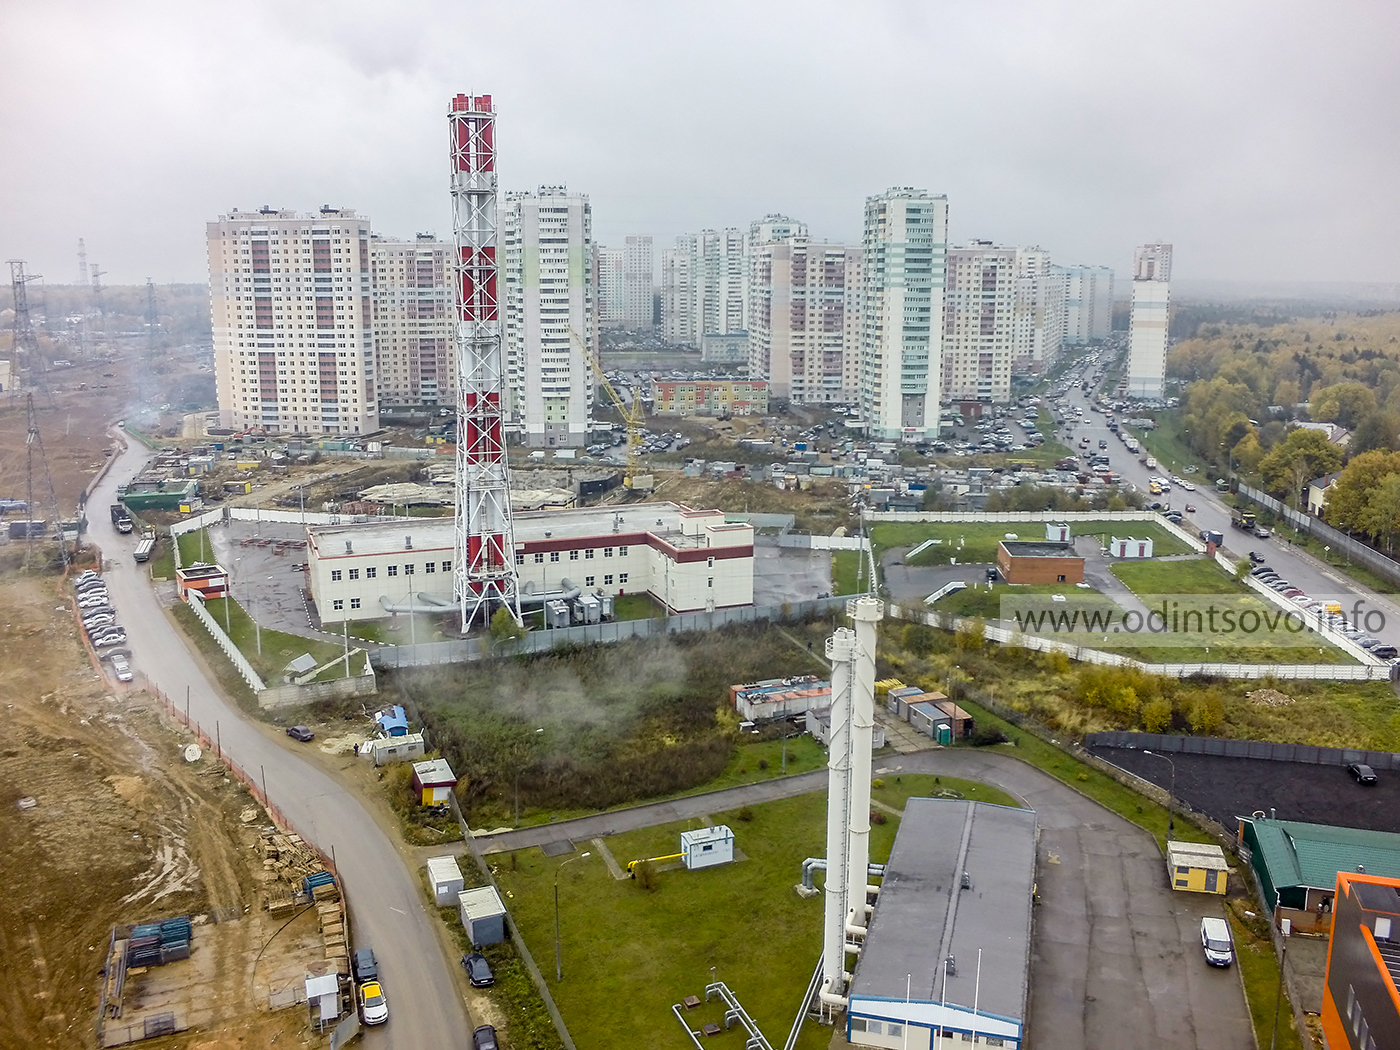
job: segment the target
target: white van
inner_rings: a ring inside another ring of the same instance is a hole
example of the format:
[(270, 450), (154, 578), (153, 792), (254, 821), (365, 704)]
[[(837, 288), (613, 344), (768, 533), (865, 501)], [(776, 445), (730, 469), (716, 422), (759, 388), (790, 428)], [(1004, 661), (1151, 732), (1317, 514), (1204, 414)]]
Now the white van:
[(1206, 960), (1211, 966), (1229, 967), (1233, 961), (1232, 939), (1228, 923), (1222, 918), (1209, 916), (1202, 919), (1200, 929), (1202, 945)]

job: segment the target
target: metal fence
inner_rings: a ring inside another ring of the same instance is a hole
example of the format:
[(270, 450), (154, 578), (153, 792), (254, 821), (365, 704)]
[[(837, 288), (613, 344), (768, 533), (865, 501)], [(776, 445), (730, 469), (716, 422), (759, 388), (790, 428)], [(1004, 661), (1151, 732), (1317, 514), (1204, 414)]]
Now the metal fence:
[(207, 610), (203, 598), (192, 589), (187, 594), (188, 603), (197, 618), (205, 627), (245, 681), (255, 693), (261, 693), (267, 686), (239, 649)]
[(610, 643), (682, 632), (712, 630), (732, 624), (762, 621), (797, 621), (834, 612), (844, 613), (846, 602), (853, 596), (844, 595), (829, 598), (759, 607), (748, 606), (680, 614), (662, 618), (615, 621), (564, 628), (533, 631), (524, 638), (514, 642), (494, 643), (490, 639), (475, 638), (410, 645), (383, 646), (370, 655), (374, 666), (379, 669), (437, 665), (474, 661), (490, 656), (512, 656), (545, 652), (566, 646)]
[(1296, 529), (1316, 538), (1366, 568), (1396, 585), (1400, 585), (1400, 563), (1317, 518), (1286, 505), (1279, 500), (1249, 485), (1239, 484), (1238, 494), (1256, 505), (1269, 511)]
[(1084, 747), (1101, 746), (1193, 754), (1334, 766), (1344, 766), (1351, 763), (1364, 763), (1381, 770), (1400, 770), (1400, 754), (1387, 752), (1246, 740), (1120, 731), (1108, 731), (1085, 734)]

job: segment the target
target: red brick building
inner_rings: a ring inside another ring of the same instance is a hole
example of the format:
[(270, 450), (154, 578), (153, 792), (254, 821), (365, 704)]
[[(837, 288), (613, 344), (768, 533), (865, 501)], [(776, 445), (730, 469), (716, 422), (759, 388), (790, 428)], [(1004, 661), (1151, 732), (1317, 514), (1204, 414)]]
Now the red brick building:
[(999, 543), (997, 554), (997, 568), (1002, 578), (1009, 584), (1077, 584), (1084, 580), (1084, 559), (1075, 554), (1071, 543), (1040, 541), (1014, 541), (1004, 540)]

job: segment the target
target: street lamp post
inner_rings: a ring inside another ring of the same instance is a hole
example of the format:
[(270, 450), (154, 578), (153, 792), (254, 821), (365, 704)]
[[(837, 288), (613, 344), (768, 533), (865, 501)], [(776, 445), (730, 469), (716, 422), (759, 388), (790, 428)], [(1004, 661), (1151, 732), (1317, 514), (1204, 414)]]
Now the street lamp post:
[(554, 884), (554, 923), (556, 966), (556, 982), (562, 982), (562, 966), (560, 932), (559, 903), (559, 876), (565, 866), (574, 861), (584, 859), (591, 856), (591, 852), (585, 852), (577, 856), (570, 858), (561, 863), (557, 869)]
[[(519, 784), (520, 777), (523, 767), (518, 764), (514, 779), (514, 826), (519, 829), (520, 815)], [(544, 729), (542, 726), (534, 731), (537, 736), (544, 733)]]
[(1167, 761), (1171, 770), (1170, 776), (1169, 799), (1168, 809), (1169, 813), (1169, 822), (1168, 835), (1169, 839), (1174, 833), (1174, 798), (1175, 768), (1174, 761), (1167, 756), (1153, 751), (1144, 749), (1143, 753)]

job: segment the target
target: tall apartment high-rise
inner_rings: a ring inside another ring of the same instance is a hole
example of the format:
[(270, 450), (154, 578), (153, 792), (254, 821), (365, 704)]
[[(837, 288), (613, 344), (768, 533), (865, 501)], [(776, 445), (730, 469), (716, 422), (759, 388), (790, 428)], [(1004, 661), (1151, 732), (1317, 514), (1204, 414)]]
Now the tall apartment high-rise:
[(563, 186), (541, 186), (535, 193), (508, 193), (503, 211), (502, 251), (505, 283), (505, 316), (504, 341), (512, 420), (519, 428), (525, 443), (533, 447), (576, 447), (586, 444), (594, 385), (592, 366), (583, 354), (596, 354), (596, 326), (592, 258), (591, 206), (586, 195), (571, 193)]
[(623, 254), (622, 319), (627, 328), (636, 331), (650, 331), (654, 326), (654, 310), (655, 278), (653, 258), (653, 241), (651, 236), (626, 236)]
[(745, 239), (738, 229), (728, 228), (723, 230), (703, 230), (696, 234), (684, 234), (677, 237), (676, 246), (663, 255), (663, 335), (668, 341), (698, 348), (702, 336), (735, 334), (744, 331), (747, 281)]
[(1017, 249), (994, 246), (991, 241), (974, 241), (967, 245), (947, 249), (945, 302), (942, 317), (942, 390), (947, 399), (968, 401), (1005, 401), (1009, 397), (1014, 328), (1013, 321), (1017, 271)]
[(624, 321), (624, 252), (620, 249), (595, 246), (594, 254), (595, 268), (594, 281), (595, 285), (597, 318), (600, 326), (621, 325)]
[(453, 245), (423, 232), (410, 240), (373, 235), (370, 242), (371, 282), (373, 293), (373, 328), (376, 351), (378, 387), (381, 405), (408, 406), (455, 405), (455, 357), (451, 269)]
[(696, 237), (691, 234), (682, 234), (676, 238), (676, 245), (662, 253), (661, 321), (662, 325), (662, 338), (667, 342), (678, 346), (698, 347), (700, 340), (694, 326), (695, 319), (694, 302), (695, 291), (694, 270), (696, 259)]
[(1069, 345), (1085, 345), (1105, 339), (1112, 333), (1112, 322), (1114, 271), (1110, 267), (1079, 265), (1052, 266), (1052, 271), (1062, 276), (1065, 281), (1065, 343)]
[(749, 377), (769, 380), (771, 397), (789, 398), (796, 403), (850, 403), (857, 399), (862, 286), (860, 248), (812, 241), (804, 224), (771, 216), (752, 225), (749, 240)]
[(1129, 344), (1127, 391), (1130, 397), (1148, 400), (1159, 400), (1165, 395), (1165, 361), (1168, 337), (1172, 248), (1170, 244), (1156, 243), (1139, 246), (1135, 252)]
[(864, 215), (863, 244), (863, 293), (860, 377), (860, 401), (872, 436), (883, 439), (923, 440), (938, 433), (948, 212), (947, 197), (912, 188), (892, 188), (883, 194), (867, 198)]
[(1018, 248), (1016, 260), (1016, 278), (1013, 308), (1012, 375), (1031, 376), (1041, 375), (1053, 364), (1063, 348), (1065, 327), (1065, 278), (1054, 270), (1050, 262), (1049, 253), (1039, 248)]
[(371, 433), (379, 428), (375, 346), (372, 325), (372, 281), (369, 220), (348, 209), (323, 208), (310, 215), (268, 208), (253, 212), (233, 211), (206, 225), (217, 390), (222, 423), (233, 428), (309, 434)]

